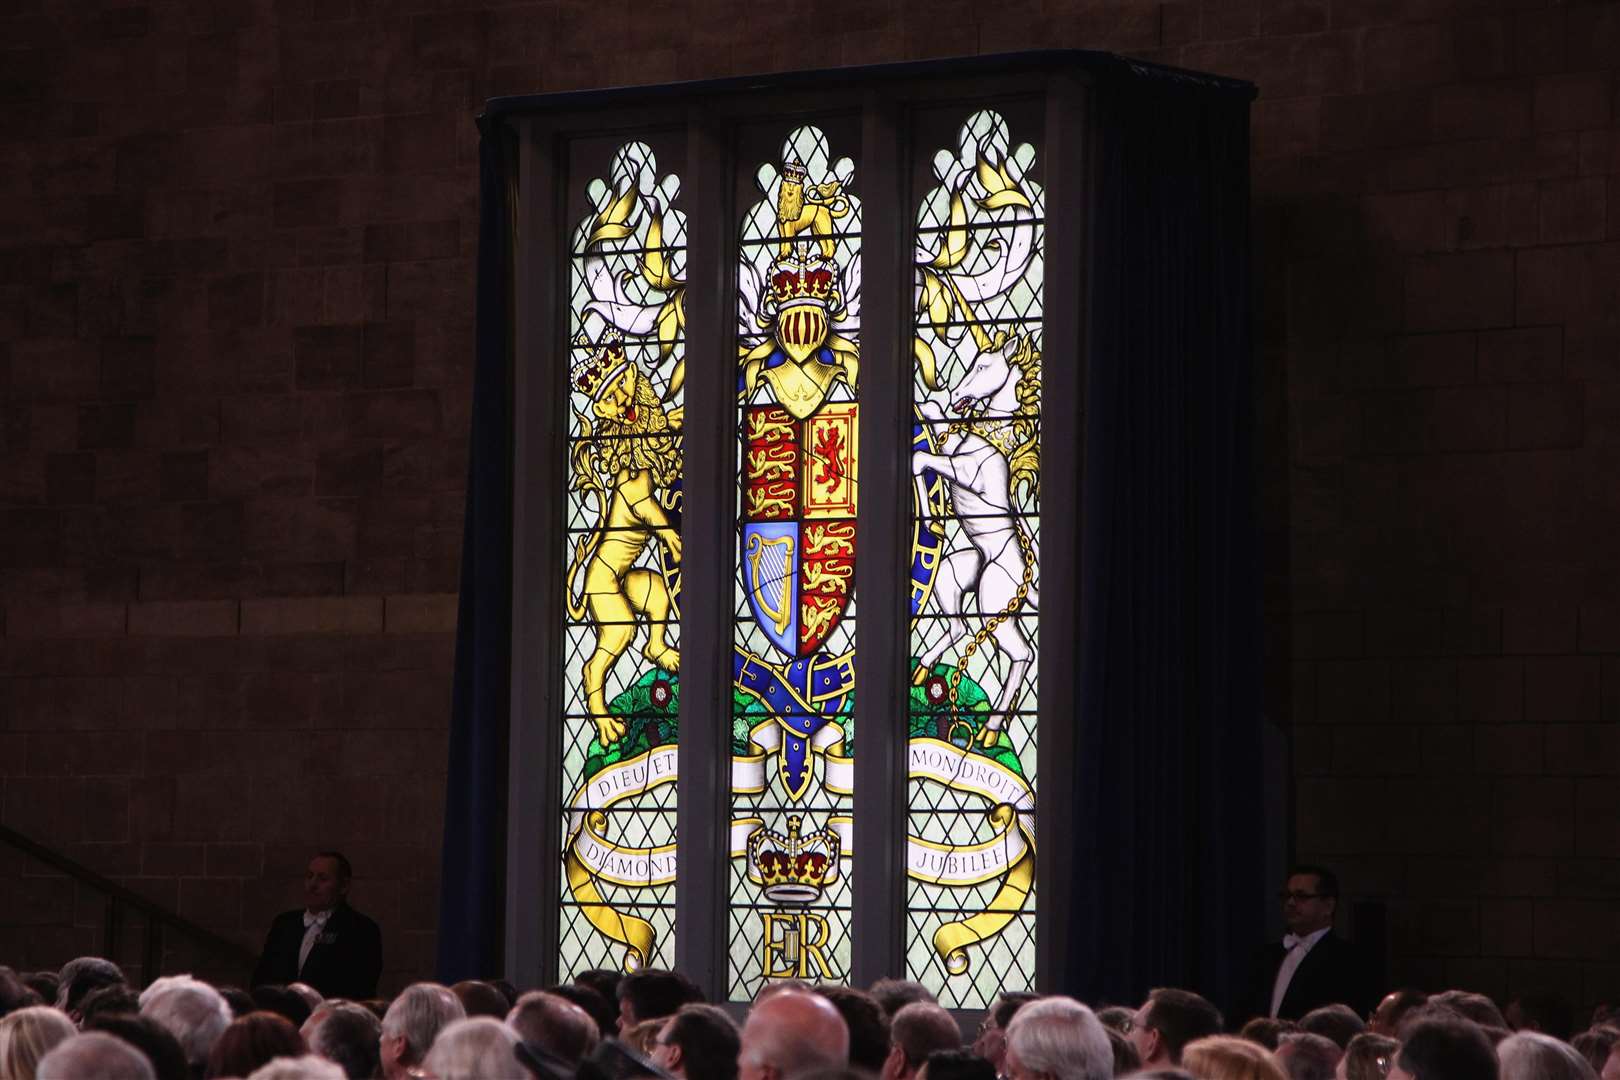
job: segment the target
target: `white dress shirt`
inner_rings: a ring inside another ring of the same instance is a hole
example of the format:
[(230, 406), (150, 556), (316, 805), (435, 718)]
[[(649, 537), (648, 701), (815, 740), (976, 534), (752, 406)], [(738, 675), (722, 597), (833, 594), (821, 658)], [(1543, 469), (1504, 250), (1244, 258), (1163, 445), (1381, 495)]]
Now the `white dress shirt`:
[(306, 928), (300, 947), (298, 969), (300, 974), (311, 950), (316, 942), (331, 914), (331, 908), (320, 912), (311, 912), (306, 910), (303, 915), (304, 924)]
[(1330, 931), (1332, 927), (1324, 927), (1302, 938), (1289, 933), (1283, 937), (1283, 944), (1288, 951), (1279, 967), (1274, 984), (1269, 1015), (1274, 1018), (1278, 1016), (1279, 1011), (1293, 977), (1303, 960), (1316, 943)]

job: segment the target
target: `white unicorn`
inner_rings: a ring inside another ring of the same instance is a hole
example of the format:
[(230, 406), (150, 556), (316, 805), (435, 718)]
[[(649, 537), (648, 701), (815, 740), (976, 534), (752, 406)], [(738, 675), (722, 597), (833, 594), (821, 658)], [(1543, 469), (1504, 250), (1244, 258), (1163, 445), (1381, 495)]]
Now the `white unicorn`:
[[(913, 452), (912, 469), (921, 490), (925, 470), (943, 477), (966, 545), (953, 549), (939, 560), (932, 592), (946, 618), (947, 633), (921, 656), (916, 677), (925, 679), (935, 663), (971, 635), (974, 639), (961, 662), (988, 638), (1010, 663), (1002, 689), (980, 739), (986, 746), (996, 743), (1007, 713), (1015, 707), (1035, 653), (1016, 615), (1037, 613), (1040, 598), (1033, 576), (1039, 558), (1034, 539), (1014, 516), (1014, 495), (1024, 484), (1035, 485), (1038, 472), (1038, 442), (1032, 414), (1040, 386), (1039, 355), (1029, 337), (999, 335), (990, 348), (981, 350), (951, 387), (953, 411), (968, 419), (950, 422), (938, 404), (929, 400), (918, 404), (923, 422), (932, 426), (934, 450)], [(964, 597), (970, 591), (976, 598), (981, 628), (975, 630), (964, 613)]]

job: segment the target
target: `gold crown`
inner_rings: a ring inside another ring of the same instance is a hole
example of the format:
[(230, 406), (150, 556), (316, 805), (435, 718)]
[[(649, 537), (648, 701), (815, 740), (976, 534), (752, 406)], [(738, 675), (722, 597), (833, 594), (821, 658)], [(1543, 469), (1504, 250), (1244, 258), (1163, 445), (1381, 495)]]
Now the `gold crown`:
[(807, 174), (806, 167), (796, 159), (790, 159), (784, 163), (782, 172), (784, 180), (801, 184), (806, 180)]
[(837, 879), (840, 842), (836, 832), (828, 828), (801, 836), (802, 816), (790, 815), (787, 820), (787, 836), (765, 829), (757, 830), (749, 837), (747, 855), (752, 874), (762, 882), (764, 897), (778, 903), (805, 904), (818, 899), (826, 886)]
[[(621, 369), (627, 360), (621, 334), (610, 328), (596, 344), (600, 346), (572, 370), (572, 384), (581, 392), (594, 399), (611, 377)], [(593, 344), (583, 333), (576, 338), (576, 345), (587, 346)]]

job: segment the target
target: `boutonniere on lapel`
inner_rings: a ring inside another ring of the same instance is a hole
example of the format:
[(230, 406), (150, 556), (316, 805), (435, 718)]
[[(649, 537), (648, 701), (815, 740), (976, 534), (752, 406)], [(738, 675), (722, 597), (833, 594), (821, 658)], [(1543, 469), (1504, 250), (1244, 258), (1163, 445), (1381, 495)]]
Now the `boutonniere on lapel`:
[(316, 944), (327, 945), (335, 944), (338, 940), (339, 934), (335, 931), (323, 931), (316, 939)]

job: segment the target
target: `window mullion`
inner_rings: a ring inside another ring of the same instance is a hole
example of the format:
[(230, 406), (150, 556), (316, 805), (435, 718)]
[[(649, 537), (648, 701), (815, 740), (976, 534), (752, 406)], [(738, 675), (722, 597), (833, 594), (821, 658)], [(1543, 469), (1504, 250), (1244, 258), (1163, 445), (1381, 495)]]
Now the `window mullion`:
[(514, 363), (512, 633), (513, 655), (509, 712), (505, 963), (508, 977), (520, 985), (544, 985), (555, 981), (557, 969), (558, 902), (561, 843), (557, 817), (563, 800), (558, 752), (562, 726), (562, 636), (556, 631), (563, 581), (557, 564), (564, 545), (562, 474), (565, 464), (566, 405), (554, 391), (563, 381), (567, 356), (558, 327), (562, 282), (560, 168), (553, 133), (543, 123), (524, 122), (520, 137), (515, 244)]
[(851, 981), (866, 987), (876, 978), (904, 974), (905, 820), (906, 651), (909, 634), (905, 531), (909, 523), (910, 370), (902, 329), (911, 285), (906, 251), (911, 215), (905, 201), (903, 129), (899, 105), (876, 92), (868, 97), (864, 111), (862, 156), (866, 210), (862, 249), (864, 299), (861, 314), (861, 344), (858, 525), (859, 549), (856, 568), (858, 687), (855, 698), (854, 834), (852, 940)]
[(732, 611), (736, 479), (735, 438), (736, 395), (734, 305), (733, 169), (726, 131), (695, 109), (688, 125), (687, 188), (696, 196), (687, 200), (688, 264), (686, 311), (688, 343), (683, 531), (683, 612), (678, 809), (679, 885), (676, 894), (676, 965), (716, 1000), (724, 1000), (727, 984), (727, 873), (729, 862)]
[(1067, 418), (1067, 422), (1044, 425), (1041, 452), (1043, 550), (1061, 554), (1042, 563), (1039, 670), (1040, 704), (1038, 739), (1046, 782), (1037, 793), (1037, 834), (1046, 841), (1037, 847), (1037, 989), (1055, 992), (1069, 941), (1073, 870), (1059, 837), (1076, 819), (1075, 785), (1051, 780), (1071, 774), (1079, 717), (1081, 491), (1083, 460), (1083, 392), (1088, 351), (1085, 347), (1086, 217), (1089, 160), (1086, 91), (1072, 76), (1059, 74), (1049, 85), (1046, 102), (1047, 184), (1045, 361), (1042, 366), (1043, 416)]

